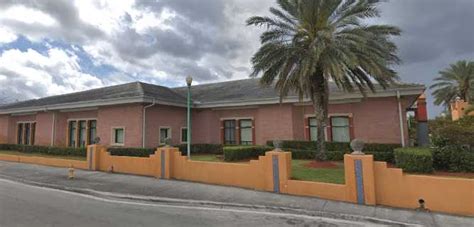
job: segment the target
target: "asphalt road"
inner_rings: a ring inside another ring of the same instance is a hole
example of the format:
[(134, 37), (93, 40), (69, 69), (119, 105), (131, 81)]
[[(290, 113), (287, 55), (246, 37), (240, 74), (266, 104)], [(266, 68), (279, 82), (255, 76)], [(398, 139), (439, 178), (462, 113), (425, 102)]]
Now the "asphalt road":
[(175, 205), (118, 200), (95, 197), (88, 195), (32, 186), (0, 179), (0, 226), (111, 226), (295, 226), (364, 226), (373, 225), (373, 223), (363, 223), (309, 216), (278, 213), (271, 213), (263, 211), (229, 209), (180, 205)]

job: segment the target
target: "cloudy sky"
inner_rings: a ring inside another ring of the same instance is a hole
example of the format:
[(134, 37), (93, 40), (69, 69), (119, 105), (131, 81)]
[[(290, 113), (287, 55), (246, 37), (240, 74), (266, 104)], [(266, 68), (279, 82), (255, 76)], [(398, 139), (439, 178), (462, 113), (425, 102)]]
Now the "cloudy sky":
[[(275, 0), (170, 0), (146, 1), (122, 0), (118, 1), (60, 0), (23, 1), (11, 0), (0, 0), (0, 101), (11, 101), (42, 97), (138, 80), (168, 86), (183, 86), (186, 75), (192, 75), (198, 83), (214, 82), (248, 77), (251, 69), (249, 59), (259, 46), (259, 29), (245, 26), (245, 20), (252, 15), (266, 15), (269, 7), (275, 5)], [(380, 5), (382, 16), (377, 21), (398, 26), (403, 30), (402, 36), (396, 40), (403, 63), (397, 68), (403, 81), (421, 83), (429, 85), (439, 70), (458, 60), (465, 59), (474, 60), (474, 0), (392, 0)], [(430, 104), (430, 116), (434, 116), (442, 110)]]

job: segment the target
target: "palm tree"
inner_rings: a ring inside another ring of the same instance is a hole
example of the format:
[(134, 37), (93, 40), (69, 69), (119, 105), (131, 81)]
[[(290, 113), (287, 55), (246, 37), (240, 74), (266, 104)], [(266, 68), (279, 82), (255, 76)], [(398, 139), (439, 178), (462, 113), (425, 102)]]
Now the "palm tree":
[(454, 64), (451, 64), (449, 68), (446, 69), (439, 72), (440, 76), (434, 79), (435, 83), (429, 88), (435, 90), (431, 93), (435, 98), (434, 104), (438, 105), (442, 104), (449, 108), (449, 104), (457, 97), (463, 98), (462, 99), (467, 102), (470, 102), (474, 95), (474, 61), (459, 61)]
[(345, 91), (352, 92), (357, 89), (365, 96), (367, 88), (375, 93), (374, 82), (379, 83), (384, 89), (397, 80), (397, 73), (390, 67), (400, 62), (396, 54), (397, 46), (389, 39), (393, 36), (397, 36), (401, 33), (397, 27), (377, 24), (368, 25), (363, 21), (380, 16), (377, 7), (378, 0), (277, 0), (278, 8), (270, 8), (273, 17), (255, 16), (247, 19), (247, 25), (265, 26), (267, 30), (260, 35), (261, 46), (251, 59), (253, 66), (252, 77), (256, 77), (261, 73), (263, 74), (260, 80), (261, 84), (269, 86), (274, 83), (282, 99), (291, 92), (298, 95), (301, 101), (304, 97), (309, 97), (312, 103), (318, 127), (318, 138), (317, 146), (319, 151), (317, 159), (323, 160), (326, 158), (325, 151), (324, 132), (328, 115), (329, 91), (329, 81), (334, 82), (337, 86)]

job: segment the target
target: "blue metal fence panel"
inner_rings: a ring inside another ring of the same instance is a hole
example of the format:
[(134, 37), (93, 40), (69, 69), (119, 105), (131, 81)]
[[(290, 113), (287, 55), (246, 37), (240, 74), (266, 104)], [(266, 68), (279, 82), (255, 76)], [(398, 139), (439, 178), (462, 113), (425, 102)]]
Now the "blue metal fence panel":
[(363, 178), (363, 174), (362, 161), (360, 160), (354, 160), (356, 182), (357, 198), (357, 203), (360, 204), (365, 204), (364, 191)]
[(273, 175), (273, 191), (277, 193), (281, 192), (280, 191), (279, 184), (280, 186), (279, 179), (279, 172), (278, 157), (277, 155), (273, 155), (272, 157)]
[(161, 152), (161, 178), (165, 179), (163, 178), (165, 178), (165, 152), (163, 149)]

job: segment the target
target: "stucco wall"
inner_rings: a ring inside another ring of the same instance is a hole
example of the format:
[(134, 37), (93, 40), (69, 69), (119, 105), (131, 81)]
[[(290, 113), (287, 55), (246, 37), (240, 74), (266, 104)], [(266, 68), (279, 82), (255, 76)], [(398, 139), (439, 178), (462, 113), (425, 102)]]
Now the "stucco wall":
[(8, 143), (9, 131), (9, 119), (8, 115), (0, 115), (0, 143)]
[(234, 119), (251, 118), (254, 120), (255, 128), (255, 139), (257, 144), (265, 144), (267, 140), (270, 140), (274, 138), (285, 139), (289, 139), (293, 138), (292, 111), (292, 104), (283, 104), (281, 105), (271, 105), (246, 107), (219, 109), (211, 109), (197, 110), (193, 112), (193, 138), (194, 143), (221, 143), (221, 120), (228, 119)]
[(9, 117), (8, 130), (8, 143), (16, 144), (17, 142), (17, 123), (23, 121), (35, 121), (36, 119), (36, 115), (26, 115), (22, 116), (11, 116)]
[[(396, 97), (390, 97), (386, 98), (369, 98), (360, 102), (340, 104), (331, 104), (329, 107), (329, 115), (334, 114), (352, 114), (353, 120), (354, 137), (361, 139), (369, 143), (401, 143), (400, 123), (399, 119), (398, 104)], [(312, 106), (309, 105), (305, 106), (294, 106), (294, 117), (295, 139), (304, 139), (304, 123), (301, 115), (313, 115), (314, 113)], [(408, 132), (406, 120), (406, 108), (408, 108), (409, 100), (404, 99), (402, 102), (402, 110), (405, 142), (408, 142)], [(304, 114), (299, 113), (303, 110)]]
[(35, 140), (35, 145), (44, 145), (46, 146), (51, 145), (52, 126), (53, 124), (53, 113), (51, 112), (40, 112), (42, 113), (37, 113), (36, 118)]
[[(56, 128), (54, 145), (57, 146), (67, 146), (67, 139), (68, 133), (67, 135), (68, 125), (68, 120), (89, 119), (97, 119), (98, 117), (98, 110), (91, 110), (87, 111), (65, 112), (56, 112), (56, 118), (55, 116), (56, 123), (55, 128)], [(99, 133), (99, 126), (97, 130)]]
[(151, 107), (146, 110), (146, 147), (159, 147), (159, 137), (160, 139), (159, 131), (160, 127), (167, 127), (171, 128), (171, 136), (172, 144), (180, 144), (181, 136), (181, 128), (186, 126), (186, 109), (177, 107), (158, 105)]
[[(192, 109), (192, 143), (221, 143), (222, 134), (221, 121), (225, 119), (235, 119), (250, 118), (254, 120), (256, 144), (265, 144), (267, 140), (280, 139), (286, 139), (305, 140), (305, 117), (314, 114), (312, 105), (286, 104), (275, 104), (232, 108)], [(354, 137), (359, 138), (371, 143), (400, 143), (400, 132), (398, 106), (397, 100), (394, 96), (386, 98), (370, 98), (359, 102), (340, 104), (330, 104), (329, 109), (329, 114), (352, 114), (353, 120)], [(142, 147), (142, 118), (143, 104), (137, 104), (102, 107), (97, 109), (85, 111), (65, 112), (56, 111), (56, 119), (54, 146), (66, 146), (67, 136), (68, 120), (75, 119), (97, 119), (97, 134), (101, 139), (101, 144), (110, 145), (112, 141), (112, 127), (125, 127), (125, 147)], [(186, 108), (157, 105), (147, 109), (146, 147), (159, 147), (159, 127), (171, 127), (172, 144), (181, 144), (181, 128), (186, 126)], [(41, 112), (35, 115), (16, 116), (0, 115), (0, 141), (11, 143), (16, 143), (16, 126), (18, 121), (37, 121), (35, 141), (37, 145), (51, 145), (51, 128), (53, 124), (53, 112)], [(405, 141), (408, 142), (408, 133), (406, 121), (406, 109), (412, 100), (403, 98), (403, 122)]]
[(125, 147), (142, 147), (142, 114), (143, 106), (140, 104), (134, 104), (132, 105), (121, 105), (105, 107), (100, 107), (98, 111), (97, 133), (101, 140), (101, 144), (107, 145), (111, 144), (112, 140), (112, 127), (121, 127), (125, 128), (124, 143)]

